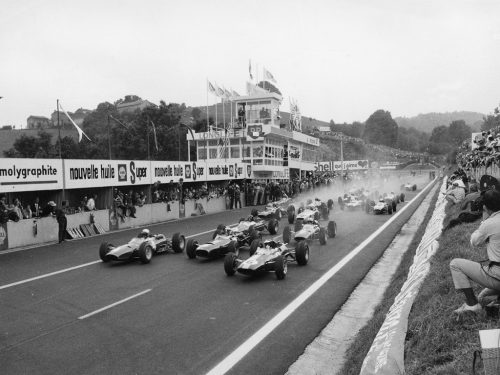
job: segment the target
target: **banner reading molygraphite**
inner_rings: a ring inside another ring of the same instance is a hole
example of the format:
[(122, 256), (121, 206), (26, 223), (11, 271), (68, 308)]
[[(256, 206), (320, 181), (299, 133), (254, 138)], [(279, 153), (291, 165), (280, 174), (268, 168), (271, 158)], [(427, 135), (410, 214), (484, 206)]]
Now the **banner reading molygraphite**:
[[(410, 310), (423, 282), (429, 271), (430, 267), (429, 261), (438, 249), (438, 244), (436, 240), (440, 236), (446, 202), (443, 194), (439, 194), (433, 215), (428, 223), (424, 234), (416, 251), (413, 263), (409, 271), (408, 277), (390, 309), (362, 365), (360, 375), (371, 375), (376, 374), (385, 375), (404, 374), (404, 346)], [(446, 179), (441, 186), (441, 193), (446, 189)]]
[(0, 193), (27, 191), (52, 190), (60, 190), (63, 186), (63, 182), (62, 159), (35, 159), (13, 158), (0, 158)]

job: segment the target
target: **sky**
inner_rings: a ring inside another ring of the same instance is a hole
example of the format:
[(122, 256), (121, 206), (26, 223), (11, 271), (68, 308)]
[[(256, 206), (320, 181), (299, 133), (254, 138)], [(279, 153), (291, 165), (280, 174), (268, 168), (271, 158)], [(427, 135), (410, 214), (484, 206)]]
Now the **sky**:
[(289, 111), (289, 97), (295, 98), (304, 116), (339, 123), (365, 120), (377, 109), (388, 110), (392, 115), (409, 117), (428, 112), (475, 111), (487, 114), (500, 104), (500, 1), (494, 0), (259, 0), (247, 1), (225, 0), (118, 0), (35, 0), (3, 0), (0, 15), (0, 97), (0, 125), (25, 126), (29, 115), (48, 116), (55, 110), (58, 98), (66, 111), (74, 111), (79, 108), (95, 109), (100, 102), (113, 102), (132, 93), (152, 102), (185, 103), (189, 106), (204, 106), (215, 102), (215, 97), (207, 95), (207, 79), (244, 95), (251, 61), (254, 77), (262, 78), (263, 67), (273, 74), (284, 97), (281, 111)]

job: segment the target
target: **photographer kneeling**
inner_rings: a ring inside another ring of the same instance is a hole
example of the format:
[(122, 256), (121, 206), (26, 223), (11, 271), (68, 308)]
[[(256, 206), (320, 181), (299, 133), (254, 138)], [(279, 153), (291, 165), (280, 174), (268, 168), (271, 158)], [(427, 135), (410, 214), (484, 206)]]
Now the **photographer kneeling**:
[(479, 300), (483, 300), (486, 296), (500, 295), (500, 193), (496, 190), (489, 190), (484, 193), (484, 208), (487, 218), (482, 222), (477, 230), (472, 233), (470, 243), (474, 248), (482, 244), (486, 244), (488, 260), (479, 262), (463, 259), (453, 259), (450, 263), (450, 267), (455, 289), (463, 291), (467, 302), (453, 312), (459, 314), (468, 311), (475, 312), (479, 312), (483, 309), (472, 289), (471, 280), (484, 287), (479, 296)]

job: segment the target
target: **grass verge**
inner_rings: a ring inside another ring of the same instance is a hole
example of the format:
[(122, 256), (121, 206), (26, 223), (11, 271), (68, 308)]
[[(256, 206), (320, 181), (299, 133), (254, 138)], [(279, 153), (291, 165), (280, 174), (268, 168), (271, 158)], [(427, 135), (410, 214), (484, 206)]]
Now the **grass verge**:
[(344, 375), (359, 375), (363, 361), (371, 346), (373, 341), (382, 325), (389, 310), (406, 279), (417, 248), (425, 231), (426, 226), (432, 215), (437, 197), (438, 189), (435, 195), (431, 200), (431, 203), (426, 213), (422, 224), (416, 233), (414, 238), (402, 259), (399, 267), (395, 273), (389, 287), (386, 291), (382, 300), (375, 310), (372, 318), (360, 331), (356, 336), (346, 354), (344, 365), (339, 373)]

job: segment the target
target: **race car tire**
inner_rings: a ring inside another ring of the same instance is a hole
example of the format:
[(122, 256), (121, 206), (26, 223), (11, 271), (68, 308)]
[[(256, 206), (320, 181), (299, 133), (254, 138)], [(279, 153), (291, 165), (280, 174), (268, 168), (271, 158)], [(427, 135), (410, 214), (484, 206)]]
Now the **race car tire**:
[(333, 238), (335, 238), (337, 231), (337, 226), (335, 221), (329, 221), (328, 225), (327, 226), (327, 231), (328, 237)]
[(320, 228), (319, 233), (319, 241), (320, 245), (325, 245), (327, 241), (327, 234), (325, 228)]
[(406, 194), (402, 193), (400, 195), (400, 201), (403, 202), (405, 201), (405, 195)]
[(139, 247), (138, 252), (139, 258), (141, 262), (141, 263), (145, 264), (150, 263), (151, 260), (153, 255), (153, 250), (150, 244), (146, 242), (143, 242)]
[(298, 243), (295, 250), (295, 254), (296, 260), (298, 265), (303, 266), (307, 264), (309, 259), (309, 247), (306, 241), (304, 240)]
[(388, 215), (392, 215), (393, 211), (392, 209), (392, 205), (386, 205), (388, 206), (387, 211)]
[(287, 271), (287, 263), (283, 256), (280, 255), (276, 258), (275, 263), (275, 273), (276, 277), (278, 280), (282, 280), (286, 277)]
[(323, 220), (328, 220), (329, 218), (329, 212), (327, 206), (325, 205), (326, 206), (322, 206), (322, 209), (321, 214), (323, 218)]
[(314, 219), (316, 220), (320, 220), (320, 213), (316, 211), (314, 214)]
[(395, 201), (392, 201), (392, 211), (395, 212), (396, 212), (397, 209), (397, 205)]
[(258, 239), (256, 239), (252, 241), (250, 245), (249, 253), (250, 257), (251, 255), (252, 257), (258, 248), (260, 244), (260, 240)]
[(231, 252), (227, 254), (226, 255), (224, 259), (224, 269), (227, 276), (232, 276), (235, 274), (236, 270), (236, 263), (237, 255), (233, 253)]
[(237, 257), (239, 254), (239, 248), (237, 246), (237, 242), (235, 241), (231, 241), (228, 245), (227, 253), (234, 253)]
[(189, 259), (195, 259), (196, 257), (196, 250), (198, 247), (198, 242), (194, 239), (190, 239), (187, 241), (186, 248), (186, 253)]
[(273, 235), (277, 233), (279, 229), (279, 224), (277, 220), (275, 219), (271, 219), (268, 223), (267, 229), (270, 234)]
[(287, 225), (284, 229), (283, 234), (283, 242), (286, 243), (290, 243), (292, 238), (291, 228), (288, 226)]
[(254, 208), (254, 209), (251, 210), (251, 216), (256, 217), (254, 216), (258, 216), (258, 210)]
[(278, 208), (275, 212), (275, 215), (274, 215), (277, 220), (281, 220), (282, 216), (281, 210), (279, 209)]
[(258, 231), (252, 227), (249, 229), (250, 237), (250, 242), (251, 242), (257, 239), (260, 239), (260, 236)]
[(179, 233), (175, 233), (172, 238), (172, 249), (173, 249), (175, 253), (182, 253), (184, 250), (186, 245), (186, 241), (184, 236)]
[(295, 211), (291, 212), (288, 212), (288, 222), (289, 224), (293, 224), (295, 220)]
[(338, 200), (338, 204), (342, 206), (344, 203), (343, 198), (339, 196), (337, 202)]
[(327, 204), (327, 206), (329, 210), (333, 209), (334, 203), (335, 202), (331, 199), (328, 199)]
[(415, 183), (412, 187), (412, 191), (416, 191), (417, 187)]
[(104, 263), (109, 262), (109, 260), (106, 256), (109, 251), (109, 247), (112, 246), (106, 242), (102, 242), (99, 249), (99, 254), (100, 258)]
[(303, 224), (301, 222), (297, 221), (296, 220), (294, 227), (294, 232), (297, 232), (301, 230), (303, 226)]

